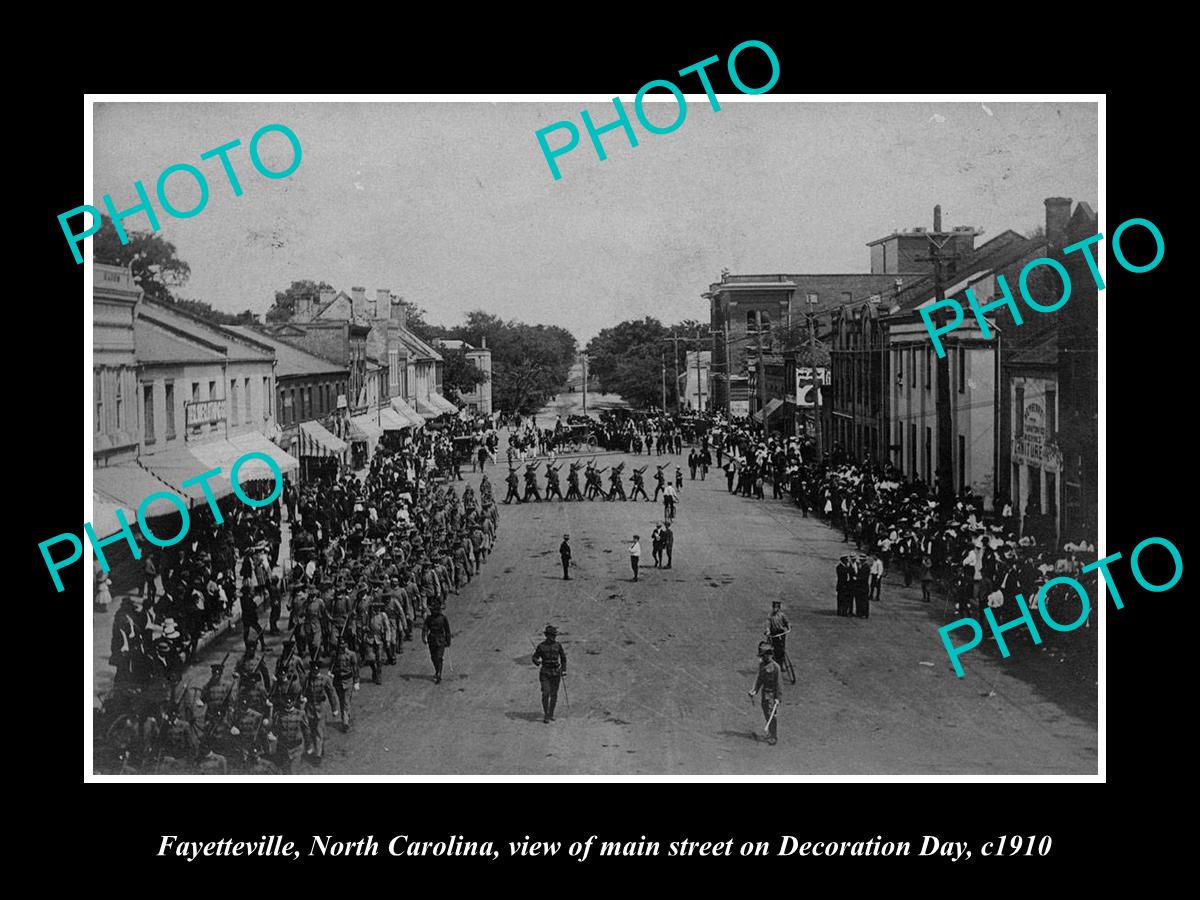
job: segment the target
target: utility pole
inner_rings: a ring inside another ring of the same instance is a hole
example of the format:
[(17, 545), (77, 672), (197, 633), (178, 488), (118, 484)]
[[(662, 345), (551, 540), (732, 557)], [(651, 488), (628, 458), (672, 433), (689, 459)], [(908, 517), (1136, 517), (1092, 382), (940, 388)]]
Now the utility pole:
[(701, 340), (697, 335), (696, 342), (696, 351), (697, 395), (697, 412), (700, 413), (704, 412), (703, 384), (701, 378), (701, 352), (700, 344)]
[[(943, 510), (949, 510), (956, 492), (953, 481), (954, 464), (953, 457), (950, 362), (947, 353), (936, 360), (936, 390), (937, 454), (936, 477), (938, 481), (938, 500)], [(942, 256), (942, 250), (953, 235), (942, 232), (941, 205), (934, 205), (934, 231), (926, 234), (930, 244), (930, 255), (920, 260), (933, 262), (935, 302), (939, 303), (945, 299), (942, 264), (954, 255)], [(942, 307), (938, 306), (935, 316), (939, 325), (944, 324), (945, 316)], [(964, 352), (962, 347), (958, 352)]]
[[(814, 407), (814, 439), (817, 455), (816, 459), (818, 463), (823, 459), (822, 429), (821, 417), (822, 413), (821, 396), (816, 363), (816, 311), (810, 311), (807, 317), (809, 329), (809, 355), (810, 377)], [(815, 306), (815, 302), (810, 301), (811, 305)]]
[(678, 348), (679, 339), (675, 334), (674, 328), (672, 331), (672, 342), (673, 340), (675, 386), (676, 400), (675, 407), (676, 415), (680, 415), (682, 411), (679, 387), (680, 378)]
[(761, 310), (755, 310), (757, 340), (757, 375), (760, 403), (760, 411), (763, 417), (763, 434), (767, 434), (766, 409), (767, 402), (766, 395), (766, 383), (762, 339), (762, 325)]
[(587, 416), (587, 398), (588, 376), (588, 354), (583, 352), (582, 357), (583, 374), (582, 391), (582, 407), (583, 415)]
[(661, 381), (662, 389), (662, 409), (664, 414), (666, 413), (667, 401), (666, 387), (665, 370), (665, 348), (660, 348)]

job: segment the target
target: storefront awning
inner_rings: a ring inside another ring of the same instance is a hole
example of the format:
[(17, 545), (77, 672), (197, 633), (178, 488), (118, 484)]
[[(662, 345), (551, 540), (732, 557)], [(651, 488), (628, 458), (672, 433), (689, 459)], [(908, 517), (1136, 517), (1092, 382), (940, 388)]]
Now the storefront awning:
[(436, 408), (431, 401), (418, 397), (417, 400), (417, 409), (420, 414), (428, 418), (437, 418), (445, 414), (443, 410)]
[(316, 422), (305, 422), (300, 424), (300, 455), (312, 457), (341, 456), (347, 449), (346, 443)]
[(369, 444), (376, 443), (382, 436), (385, 429), (382, 424), (382, 414), (391, 410), (380, 410), (380, 422), (376, 422), (373, 416), (365, 415), (355, 416), (350, 419), (350, 437), (352, 442), (365, 442)]
[(397, 397), (391, 399), (391, 408), (397, 412), (414, 427), (422, 427), (425, 423), (424, 418), (415, 410), (402, 398)]
[[(258, 431), (254, 431), (231, 437), (229, 441), (237, 450), (239, 456), (249, 452), (257, 452), (265, 454), (275, 461), (284, 475), (298, 471), (300, 462)], [(239, 474), (240, 478), (248, 480), (255, 477), (268, 478), (272, 477), (268, 467), (258, 461), (252, 460), (244, 464)], [(267, 474), (259, 475), (250, 473), (257, 470), (253, 467), (263, 468)]]
[(118, 531), (121, 527), (116, 515), (118, 509), (122, 510), (126, 522), (135, 525), (136, 521), (136, 511), (130, 505), (118, 502), (99, 493), (94, 492), (90, 522), (97, 536), (103, 538)]
[(395, 410), (390, 408), (385, 408), (380, 410), (380, 427), (385, 431), (399, 431), (413, 428), (412, 423), (405, 417)]
[(455, 415), (459, 412), (459, 408), (448, 400), (438, 392), (432, 390), (430, 394), (430, 399), (435, 407), (439, 408), (443, 413)]
[[(225, 497), (233, 491), (228, 476), (230, 463), (240, 455), (227, 441), (219, 440), (208, 444), (196, 445), (190, 444), (149, 456), (142, 456), (139, 461), (142, 466), (190, 500), (193, 507), (207, 502), (204, 490), (199, 482), (184, 488), (183, 483), (215, 467), (221, 466), (222, 475), (208, 479), (207, 483), (215, 498)], [(248, 477), (249, 472), (245, 471), (241, 477)]]

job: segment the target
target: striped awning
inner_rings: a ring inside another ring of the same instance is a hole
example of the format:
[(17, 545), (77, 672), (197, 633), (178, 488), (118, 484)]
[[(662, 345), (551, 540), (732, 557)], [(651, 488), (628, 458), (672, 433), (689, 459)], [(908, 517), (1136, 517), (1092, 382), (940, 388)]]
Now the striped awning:
[(316, 422), (305, 422), (300, 424), (300, 455), (314, 457), (341, 456), (347, 449), (346, 443)]
[[(229, 442), (239, 451), (239, 455), (250, 452), (258, 452), (266, 455), (276, 462), (283, 474), (288, 474), (299, 470), (299, 461), (274, 443), (264, 435), (256, 431), (230, 437)], [(251, 460), (242, 466), (239, 477), (244, 479), (272, 477), (268, 468), (261, 461)], [(255, 474), (261, 469), (265, 474)]]
[(430, 391), (430, 400), (433, 405), (444, 413), (454, 415), (458, 414), (459, 408), (448, 400), (438, 392)]
[(373, 416), (365, 415), (355, 416), (350, 419), (349, 434), (351, 441), (373, 444), (381, 438), (385, 429), (382, 425), (382, 414), (390, 411), (381, 409), (380, 422), (376, 422)]
[[(207, 503), (203, 486), (199, 482), (184, 488), (182, 483), (218, 466), (222, 469), (221, 475), (212, 477), (206, 482), (216, 498), (225, 497), (232, 493), (232, 485), (228, 478), (229, 466), (240, 454), (224, 440), (218, 440), (210, 444), (180, 446), (161, 453), (139, 457), (139, 463), (156, 477), (190, 499), (192, 506)], [(242, 478), (249, 476), (249, 465), (243, 468)]]
[(411, 422), (394, 409), (388, 408), (384, 408), (380, 410), (380, 425), (384, 431), (400, 431), (414, 427)]
[(402, 398), (396, 397), (390, 400), (392, 409), (398, 413), (414, 427), (422, 427), (425, 423), (425, 419)]

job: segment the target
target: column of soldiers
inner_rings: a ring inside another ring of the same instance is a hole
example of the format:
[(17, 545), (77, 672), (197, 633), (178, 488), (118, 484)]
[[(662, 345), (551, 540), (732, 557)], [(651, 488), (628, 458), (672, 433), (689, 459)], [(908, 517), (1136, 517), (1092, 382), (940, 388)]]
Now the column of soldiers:
[(209, 681), (199, 688), (174, 684), (155, 703), (119, 717), (104, 729), (124, 771), (227, 773), (230, 769), (253, 774), (289, 773), (302, 757), (318, 766), (324, 754), (326, 721), (334, 717), (343, 732), (350, 731), (352, 705), (365, 668), (376, 685), (418, 632), (428, 648), (438, 684), (453, 635), (444, 608), (479, 572), (494, 547), (499, 518), (490, 483), (485, 475), (478, 494), (468, 485), (459, 497), (453, 485), (437, 485), (431, 471), (417, 474), (412, 456), (402, 453), (376, 457), (364, 483), (352, 478), (310, 489), (299, 501), (308, 512), (293, 544), (294, 567), (287, 580), (290, 631), (273, 666), (256, 633), (227, 679), (227, 660), (212, 666)]
[[(506, 478), (507, 493), (502, 503), (506, 504), (544, 501), (537, 481), (539, 468), (546, 466), (545, 500), (577, 501), (602, 499), (608, 501), (636, 501), (640, 498), (648, 502), (657, 502), (660, 493), (664, 492), (670, 476), (664, 473), (667, 464), (657, 466), (655, 475), (656, 489), (653, 498), (648, 495), (644, 478), (650, 464), (632, 468), (630, 475), (633, 490), (627, 497), (623, 480), (625, 467), (624, 461), (612, 466), (597, 466), (595, 456), (584, 465), (577, 461), (570, 462), (567, 474), (567, 492), (565, 496), (561, 492), (560, 478), (561, 462), (534, 460), (525, 464), (523, 474), (519, 467), (510, 464)], [(676, 465), (673, 477), (676, 491), (682, 489), (683, 478), (681, 468)], [(608, 472), (609, 488), (605, 489), (603, 475)], [(581, 469), (583, 473), (583, 489), (579, 489)], [(521, 495), (522, 477), (524, 490)]]

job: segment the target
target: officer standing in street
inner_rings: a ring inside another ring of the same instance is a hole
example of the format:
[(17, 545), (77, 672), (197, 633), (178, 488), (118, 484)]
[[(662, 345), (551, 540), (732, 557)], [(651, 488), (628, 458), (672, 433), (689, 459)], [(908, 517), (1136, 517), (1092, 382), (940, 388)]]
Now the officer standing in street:
[(564, 534), (559, 550), (563, 573), (563, 580), (570, 580), (569, 570), (572, 553), (569, 543), (569, 534)]
[(775, 745), (777, 741), (778, 707), (780, 700), (780, 668), (773, 658), (773, 651), (770, 644), (762, 643), (759, 648), (760, 664), (754, 689), (747, 693), (752, 697), (761, 692), (761, 704), (768, 731), (768, 744)]
[(444, 653), (451, 646), (451, 632), (447, 618), (441, 613), (441, 603), (435, 600), (429, 603), (430, 612), (425, 621), (423, 628), (422, 641), (428, 645), (431, 659), (435, 669), (435, 683), (441, 683)]
[(557, 629), (552, 625), (547, 625), (544, 630), (545, 640), (535, 648), (532, 658), (534, 664), (540, 666), (540, 680), (542, 704), (544, 713), (543, 722), (548, 723), (553, 720), (561, 680), (566, 674), (566, 655), (562, 645), (556, 641)]

